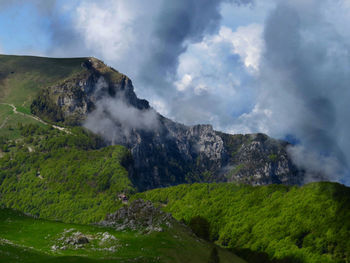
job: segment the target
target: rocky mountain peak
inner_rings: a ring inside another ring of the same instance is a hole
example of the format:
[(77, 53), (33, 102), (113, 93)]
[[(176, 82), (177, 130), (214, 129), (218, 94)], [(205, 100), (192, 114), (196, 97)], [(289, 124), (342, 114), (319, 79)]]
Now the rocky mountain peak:
[(286, 151), (288, 144), (282, 141), (274, 140), (263, 134), (239, 135), (231, 135), (215, 131), (211, 125), (200, 125), (188, 126), (171, 121), (158, 113), (150, 107), (148, 101), (140, 99), (136, 96), (132, 82), (129, 78), (95, 58), (87, 58), (81, 65), (83, 70), (75, 75), (43, 90), (34, 101), (31, 108), (33, 113), (55, 122), (61, 122), (71, 125), (83, 125), (94, 132), (103, 136), (107, 144), (119, 144), (127, 146), (131, 151), (134, 160), (130, 174), (132, 180), (141, 190), (178, 184), (188, 182), (215, 181), (232, 181), (256, 184), (278, 183), (293, 184), (301, 184), (303, 180), (303, 174), (294, 166)]

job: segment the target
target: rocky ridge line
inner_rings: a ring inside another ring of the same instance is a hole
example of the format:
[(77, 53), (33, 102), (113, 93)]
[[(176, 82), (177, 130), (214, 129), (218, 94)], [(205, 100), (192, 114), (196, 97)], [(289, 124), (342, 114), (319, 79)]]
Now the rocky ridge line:
[[(139, 190), (143, 190), (185, 183), (214, 181), (219, 182), (231, 181), (247, 183), (257, 185), (274, 183), (293, 184), (303, 184), (303, 172), (298, 170), (291, 160), (287, 151), (288, 143), (270, 138), (263, 134), (232, 135), (214, 131), (211, 125), (201, 125), (187, 126), (173, 121), (157, 113), (150, 107), (148, 102), (137, 98), (131, 80), (126, 76), (107, 66), (97, 59), (89, 58), (81, 65), (85, 70), (77, 76), (65, 80), (61, 83), (44, 89), (32, 105), (32, 113), (48, 118), (53, 121), (76, 125), (82, 125), (94, 115), (97, 122), (87, 127), (102, 135), (106, 140), (108, 144), (120, 144), (130, 148), (133, 158), (133, 163), (128, 165), (130, 177)], [(153, 120), (152, 126), (148, 127), (130, 122), (131, 118), (122, 118), (130, 112), (141, 123), (145, 117), (151, 116)], [(114, 105), (123, 106), (116, 109)]]

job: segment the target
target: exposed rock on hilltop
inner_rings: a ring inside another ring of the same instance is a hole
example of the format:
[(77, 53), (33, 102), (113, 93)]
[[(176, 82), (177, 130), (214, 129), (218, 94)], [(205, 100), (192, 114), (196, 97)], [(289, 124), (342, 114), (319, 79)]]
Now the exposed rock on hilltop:
[(303, 176), (292, 163), (286, 151), (287, 143), (282, 141), (274, 140), (263, 134), (243, 135), (231, 135), (214, 131), (211, 125), (204, 125), (186, 126), (172, 121), (160, 115), (150, 107), (148, 102), (137, 98), (131, 80), (126, 76), (107, 66), (97, 59), (90, 58), (82, 63), (83, 71), (57, 84), (44, 89), (33, 103), (32, 108), (33, 113), (52, 121), (83, 125), (94, 132), (102, 135), (109, 144), (121, 144), (127, 146), (131, 151), (134, 162), (132, 167), (129, 163), (130, 173), (133, 181), (141, 190), (178, 184), (188, 182), (211, 181), (235, 181), (256, 184), (281, 183), (288, 184), (302, 184)]
[(100, 225), (112, 227), (116, 228), (118, 230), (130, 229), (133, 230), (140, 230), (150, 232), (154, 231), (159, 232), (163, 231), (164, 226), (170, 227), (175, 221), (170, 214), (166, 213), (155, 207), (153, 205), (150, 201), (143, 201), (142, 198), (131, 203), (130, 206), (125, 206), (121, 208), (113, 214), (108, 214), (105, 220), (99, 223)]
[(226, 153), (230, 153), (227, 156), (228, 171), (226, 173), (226, 177), (228, 181), (234, 181), (256, 185), (276, 183), (277, 184), (302, 184), (303, 175), (292, 162), (288, 155), (287, 151), (288, 143), (284, 141), (273, 139), (263, 134), (231, 135), (219, 133), (224, 142)]
[(114, 97), (116, 94), (120, 95), (121, 91), (131, 105), (141, 110), (150, 108), (147, 100), (141, 100), (137, 98), (130, 79), (126, 76), (107, 66), (100, 61), (94, 58), (89, 58), (80, 65), (86, 69), (67, 79), (62, 80), (60, 83), (46, 88), (42, 90), (37, 98), (32, 102), (31, 109), (33, 113), (49, 120), (57, 122), (63, 122), (69, 124), (81, 124), (86, 118), (88, 113), (94, 110), (96, 105), (97, 101), (106, 96)]

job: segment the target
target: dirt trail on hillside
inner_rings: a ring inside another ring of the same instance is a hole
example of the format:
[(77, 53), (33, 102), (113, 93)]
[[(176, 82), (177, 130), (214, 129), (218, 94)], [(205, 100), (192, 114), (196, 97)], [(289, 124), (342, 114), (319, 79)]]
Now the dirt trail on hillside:
[[(18, 112), (16, 106), (14, 104), (4, 103), (0, 103), (0, 104), (5, 105), (12, 107), (14, 114), (22, 115), (22, 116), (31, 118), (42, 123), (46, 125), (52, 126), (52, 127), (61, 131), (63, 131), (70, 134), (71, 132), (66, 129), (66, 128), (54, 125), (52, 125), (44, 121), (38, 117), (33, 115), (26, 114), (21, 112)], [(2, 124), (1, 124), (0, 128), (3, 128), (5, 125), (8, 119), (8, 117), (6, 117), (6, 118)]]

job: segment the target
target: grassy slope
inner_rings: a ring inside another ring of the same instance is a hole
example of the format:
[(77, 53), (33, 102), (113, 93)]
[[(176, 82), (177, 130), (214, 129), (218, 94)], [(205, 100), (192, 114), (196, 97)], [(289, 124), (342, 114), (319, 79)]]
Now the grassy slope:
[(52, 85), (82, 71), (81, 63), (86, 59), (84, 58), (60, 59), (25, 56), (16, 56), (0, 55), (0, 102), (12, 103), (17, 106), (22, 107), (28, 110), (33, 100), (40, 89), (40, 88)]
[[(185, 262), (198, 263), (207, 262), (212, 246), (212, 245), (202, 240), (199, 240), (194, 236), (185, 228), (179, 224), (163, 232), (155, 232), (143, 235), (137, 232), (126, 231), (118, 232), (112, 229), (86, 225), (66, 224), (58, 222), (36, 219), (34, 219), (8, 209), (0, 209), (0, 262), (117, 262)], [(79, 249), (75, 250), (69, 247), (65, 250), (52, 251), (51, 247), (57, 243), (65, 229), (70, 229), (72, 228), (86, 235), (95, 236), (102, 232), (107, 232), (117, 238), (117, 243), (101, 244), (99, 240), (90, 239), (90, 243)], [(220, 262), (244, 263), (245, 262), (234, 255), (222, 249), (219, 249)], [(115, 252), (95, 250), (109, 247), (114, 244), (118, 247)]]
[(14, 113), (12, 107), (8, 105), (0, 104), (0, 137), (5, 137), (11, 139), (16, 139), (20, 137), (20, 132), (17, 128), (17, 124), (19, 123), (26, 124), (37, 124), (41, 126), (45, 125), (27, 116)]
[[(30, 115), (30, 106), (33, 100), (37, 95), (40, 89), (62, 81), (84, 70), (81, 65), (85, 58), (60, 59), (26, 56), (18, 56), (0, 55), (0, 103), (6, 103), (15, 105), (18, 111)], [(15, 128), (18, 123), (26, 124), (33, 123), (44, 125), (30, 117), (19, 114), (14, 114), (12, 108), (8, 105), (4, 105), (0, 104), (0, 136), (15, 139), (19, 137), (19, 131)]]
[(162, 189), (153, 190), (138, 194), (134, 198), (142, 198), (161, 203), (166, 211), (171, 212), (175, 218), (188, 221), (193, 217), (199, 215), (205, 218), (210, 222), (212, 235), (219, 244), (230, 247), (268, 253), (271, 258), (290, 258), (292, 262), (345, 262), (350, 260), (350, 188), (334, 183), (314, 183), (301, 187), (290, 187), (279, 185), (274, 185), (258, 187), (246, 186), (237, 186), (233, 184), (203, 184), (183, 185)]

